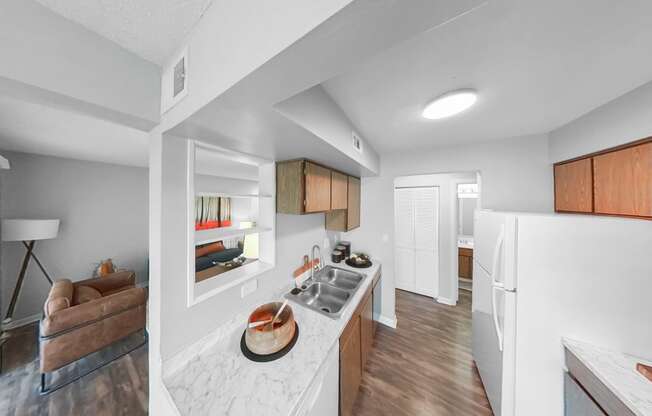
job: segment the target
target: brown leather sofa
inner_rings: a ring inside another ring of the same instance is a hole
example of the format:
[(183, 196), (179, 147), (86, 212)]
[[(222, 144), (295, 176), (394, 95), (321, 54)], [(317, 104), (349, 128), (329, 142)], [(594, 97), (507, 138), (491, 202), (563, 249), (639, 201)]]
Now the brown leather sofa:
[(44, 316), (40, 323), (40, 370), (42, 374), (42, 384), (44, 383), (45, 375), (109, 345), (145, 327), (147, 294), (145, 289), (135, 287), (135, 274), (130, 271), (113, 273), (107, 276), (80, 281), (73, 283), (67, 279), (58, 280), (53, 285), (44, 306)]

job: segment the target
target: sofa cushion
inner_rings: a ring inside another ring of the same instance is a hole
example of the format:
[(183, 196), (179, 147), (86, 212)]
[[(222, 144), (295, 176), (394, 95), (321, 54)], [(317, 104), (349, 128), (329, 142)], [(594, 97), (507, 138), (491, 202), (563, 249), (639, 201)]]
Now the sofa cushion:
[(209, 268), (214, 266), (219, 262), (226, 262), (235, 258), (242, 254), (242, 250), (238, 248), (230, 248), (219, 252), (196, 258), (195, 271), (198, 272)]
[(72, 301), (72, 305), (78, 305), (93, 300), (101, 298), (102, 294), (97, 290), (92, 287), (80, 285), (75, 288)]
[(235, 258), (242, 254), (242, 250), (238, 248), (229, 248), (231, 249), (226, 249), (220, 252), (210, 254), (206, 256), (213, 262), (226, 262)]
[(212, 261), (206, 256), (202, 257), (200, 257), (196, 259), (195, 266), (195, 271), (198, 272), (209, 268), (213, 266), (214, 265)]
[(206, 244), (196, 247), (196, 258), (202, 257), (206, 255), (226, 250), (222, 241), (217, 241), (217, 242)]
[(49, 316), (57, 311), (70, 307), (72, 303), (73, 293), (73, 283), (68, 279), (62, 279), (54, 282), (44, 305), (44, 312), (46, 316)]

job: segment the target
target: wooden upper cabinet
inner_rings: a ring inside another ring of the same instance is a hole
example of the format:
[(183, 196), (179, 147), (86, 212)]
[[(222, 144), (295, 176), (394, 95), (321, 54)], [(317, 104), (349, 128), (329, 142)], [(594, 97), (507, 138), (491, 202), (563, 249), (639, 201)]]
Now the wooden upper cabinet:
[(642, 217), (652, 217), (652, 141), (619, 150), (598, 155), (593, 158), (595, 203), (595, 212), (603, 214), (622, 215)]
[(349, 177), (348, 180), (348, 195), (347, 226), (347, 230), (351, 230), (360, 226), (360, 216), (361, 194), (361, 182), (359, 178)]
[(331, 170), (322, 166), (309, 162), (305, 162), (305, 212), (308, 213), (329, 211), (331, 208)]
[(304, 163), (305, 164), (304, 160), (291, 160), (277, 163), (276, 168), (276, 198), (277, 212), (288, 214), (300, 214), (304, 213), (305, 188)]
[(593, 211), (593, 189), (592, 166), (591, 158), (587, 158), (571, 162), (560, 164), (554, 166), (555, 194), (555, 207), (556, 211), (569, 212), (582, 212), (589, 213)]
[(278, 162), (276, 166), (276, 204), (278, 213), (291, 214), (326, 213), (326, 229), (338, 231), (348, 231), (360, 226), (361, 183), (359, 178), (353, 177), (313, 162), (303, 159)]
[(347, 200), (348, 180), (347, 175), (334, 171), (332, 171), (331, 186), (331, 210), (342, 209), (347, 209)]
[(288, 214), (300, 214), (329, 211), (331, 206), (331, 170), (327, 168), (305, 160), (292, 160), (277, 163), (277, 175), (276, 179), (277, 193), (276, 198), (277, 212)]
[(360, 226), (360, 214), (361, 192), (361, 187), (359, 178), (349, 176), (347, 179), (348, 186), (347, 199), (347, 210), (332, 210), (326, 214), (325, 222), (325, 226), (327, 230), (346, 232), (356, 228)]

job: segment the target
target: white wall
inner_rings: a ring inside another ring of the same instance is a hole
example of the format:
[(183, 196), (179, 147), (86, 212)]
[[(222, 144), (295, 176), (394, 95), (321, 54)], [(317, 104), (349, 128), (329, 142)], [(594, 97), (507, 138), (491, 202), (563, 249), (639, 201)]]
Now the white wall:
[[(70, 105), (91, 107), (84, 110), (100, 116), (99, 106), (140, 120), (133, 122), (140, 127), (152, 127), (159, 120), (160, 72), (157, 66), (127, 51), (116, 44), (55, 13), (33, 1), (17, 0), (3, 0), (0, 4), (0, 49), (2, 53), (2, 64), (0, 68), (0, 79), (5, 78), (42, 89), (43, 95), (57, 94)], [(47, 99), (51, 104), (53, 99), (50, 95)]]
[[(320, 84), (275, 105), (276, 109), (291, 120), (300, 125), (336, 148), (355, 161), (373, 174), (379, 173), (380, 167), (380, 160), (378, 154), (362, 137), (357, 129), (342, 110), (328, 94)], [(352, 134), (354, 130), (362, 142), (362, 153), (354, 148)]]
[(351, 0), (321, 1), (292, 0), (281, 3), (274, 2), (215, 0), (189, 36), (186, 46), (188, 50), (188, 95), (162, 117), (162, 131), (166, 131), (180, 123), (280, 52), (305, 35), (311, 30), (352, 1)]
[[(112, 258), (119, 267), (136, 271), (138, 281), (147, 281), (147, 198), (148, 192), (147, 169), (21, 153), (2, 152), (10, 161), (12, 170), (4, 171), (0, 177), (1, 194), (0, 211), (2, 218), (57, 218), (62, 221), (57, 239), (36, 242), (35, 252), (53, 278), (68, 278), (74, 281), (91, 277), (94, 265), (103, 259)], [(32, 260), (25, 279), (14, 317), (18, 319), (40, 313), (50, 287), (36, 264)], [(1, 278), (2, 306), (7, 307), (25, 251), (21, 243), (6, 242), (2, 244)]]
[(381, 154), (381, 176), (362, 179), (362, 197), (361, 228), (343, 235), (345, 239), (351, 240), (355, 250), (367, 251), (383, 261), (383, 315), (390, 319), (394, 317), (394, 300), (393, 215), (393, 181), (398, 176), (453, 172), (479, 171), (481, 175), (482, 208), (502, 210), (535, 211), (551, 212), (553, 205), (552, 167), (548, 160), (548, 140), (546, 135), (535, 135), (464, 146), (390, 154)]
[(550, 161), (554, 163), (637, 140), (652, 136), (652, 81), (614, 100), (555, 130), (550, 133)]

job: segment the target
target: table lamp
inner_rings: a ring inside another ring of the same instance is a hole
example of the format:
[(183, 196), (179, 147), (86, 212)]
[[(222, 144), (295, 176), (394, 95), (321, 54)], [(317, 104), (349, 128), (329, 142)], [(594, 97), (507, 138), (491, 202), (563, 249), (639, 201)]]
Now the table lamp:
[(22, 242), (26, 250), (21, 266), (19, 274), (3, 324), (7, 324), (11, 322), (17, 301), (23, 282), (27, 268), (31, 259), (35, 261), (49, 283), (52, 284), (51, 278), (34, 252), (35, 243), (39, 240), (53, 239), (57, 237), (60, 221), (56, 219), (40, 220), (26, 219), (4, 219), (1, 224), (1, 233), (2, 241), (7, 242)]
[(259, 237), (258, 233), (253, 233), (245, 236), (244, 240), (244, 244), (242, 256), (248, 259), (257, 259), (259, 256)]

